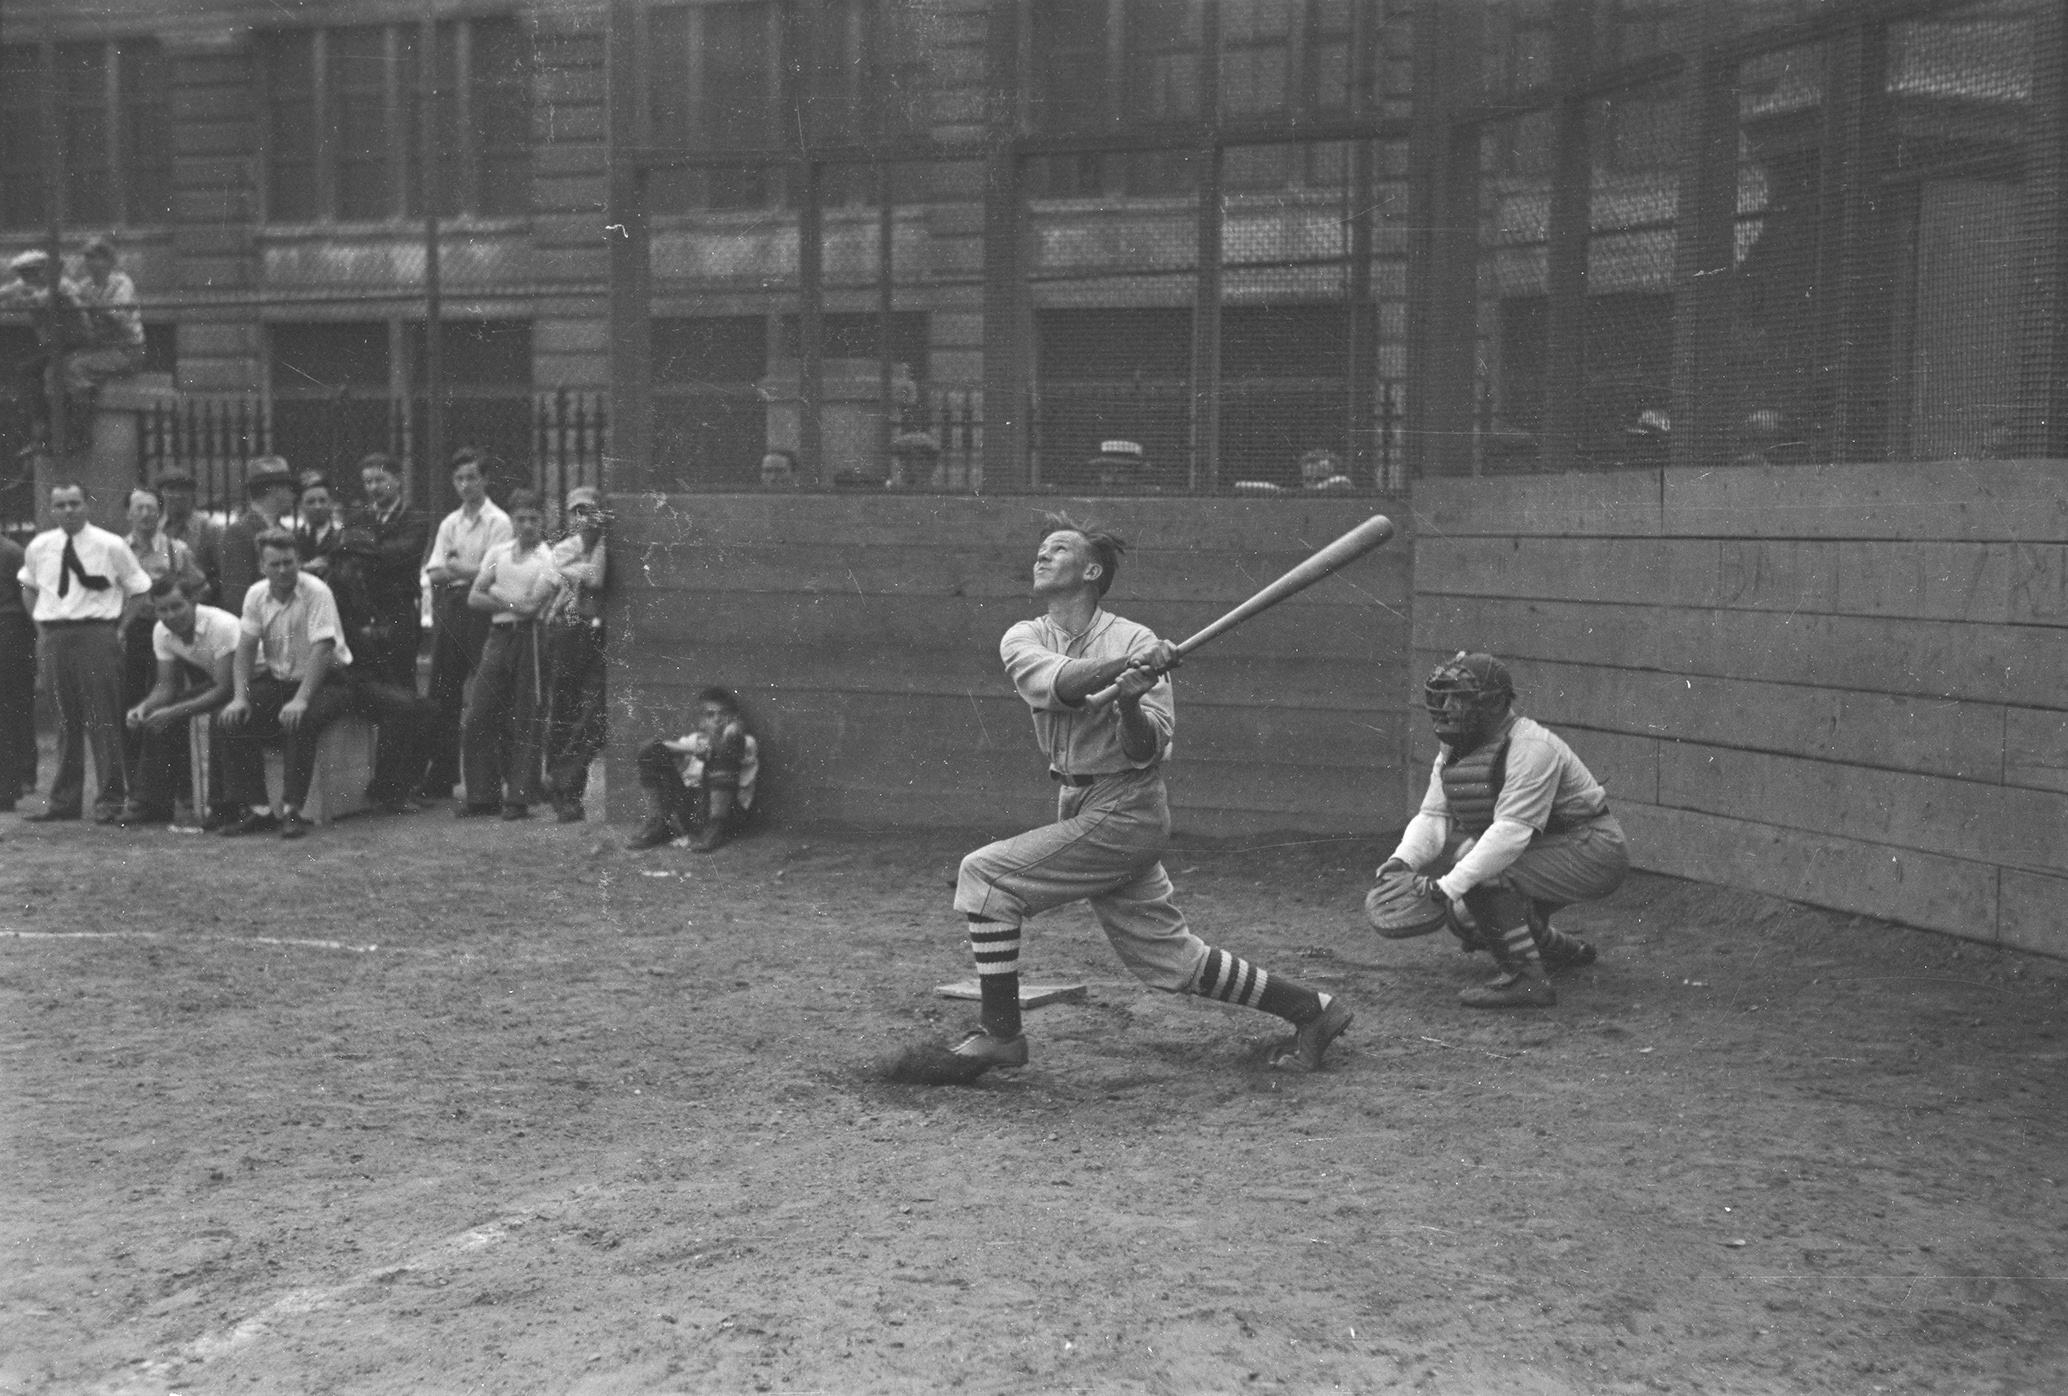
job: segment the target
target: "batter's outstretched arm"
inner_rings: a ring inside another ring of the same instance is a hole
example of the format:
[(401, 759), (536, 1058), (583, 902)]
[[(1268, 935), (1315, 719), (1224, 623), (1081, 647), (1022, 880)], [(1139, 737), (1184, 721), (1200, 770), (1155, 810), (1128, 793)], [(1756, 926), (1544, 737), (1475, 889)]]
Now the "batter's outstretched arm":
[(1152, 686), (1156, 676), (1180, 663), (1176, 647), (1169, 642), (1159, 639), (1150, 647), (1125, 656), (1104, 660), (1082, 659), (1073, 661), (1060, 670), (1054, 684), (1054, 693), (1059, 700), (1074, 705), (1082, 702), (1092, 694), (1115, 684), (1130, 667), (1139, 667), (1147, 671), (1149, 682), (1142, 686), (1143, 691)]

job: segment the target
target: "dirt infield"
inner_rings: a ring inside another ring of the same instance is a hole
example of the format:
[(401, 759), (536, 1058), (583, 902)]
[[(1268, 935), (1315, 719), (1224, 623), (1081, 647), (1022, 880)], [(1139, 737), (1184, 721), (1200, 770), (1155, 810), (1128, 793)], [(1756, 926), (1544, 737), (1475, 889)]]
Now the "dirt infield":
[(879, 1053), (972, 1016), (930, 988), (968, 973), (948, 890), (965, 839), (769, 833), (714, 855), (614, 852), (625, 831), (421, 817), (353, 820), (296, 845), (0, 822), (0, 1011), (4, 1011), (5, 1281), (0, 1296), (0, 1393), (627, 1392), (2057, 1392), (2068, 1388), (2064, 966), (1728, 893), (1646, 878), (1564, 924), (1602, 946), (1600, 965), (1565, 976), (1557, 1010), (1474, 1016), (1454, 996), (1482, 967), (1434, 940), (1379, 943), (1354, 914), (1377, 849), (1351, 840), (1249, 850), (1181, 847), (1170, 866), (1206, 938), (1352, 996), (1360, 1015), (1319, 1078), (1289, 1078), (1266, 1067), (1272, 1020), (1139, 990), (1079, 909), (1033, 923), (1032, 973), (1089, 980), (1090, 1000), (1034, 1012), (1030, 1068), (965, 1090), (887, 1086), (867, 1074)]

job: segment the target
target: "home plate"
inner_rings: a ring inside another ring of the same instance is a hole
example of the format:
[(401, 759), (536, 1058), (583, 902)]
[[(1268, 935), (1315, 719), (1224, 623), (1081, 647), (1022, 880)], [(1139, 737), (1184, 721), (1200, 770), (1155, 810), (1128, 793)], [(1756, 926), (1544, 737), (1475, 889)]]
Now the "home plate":
[[(1029, 1009), (1053, 1003), (1081, 1001), (1088, 997), (1088, 985), (1081, 983), (1069, 984), (1021, 984), (1019, 996), (1022, 1009)], [(971, 978), (935, 987), (937, 996), (976, 1001), (981, 999), (979, 979)]]

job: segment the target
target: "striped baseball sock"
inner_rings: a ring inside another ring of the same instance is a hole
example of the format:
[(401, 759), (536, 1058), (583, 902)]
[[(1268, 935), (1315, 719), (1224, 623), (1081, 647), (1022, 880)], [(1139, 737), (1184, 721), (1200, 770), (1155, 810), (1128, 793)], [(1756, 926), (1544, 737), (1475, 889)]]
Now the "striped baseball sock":
[(981, 998), (980, 1023), (989, 1036), (1004, 1039), (1016, 1038), (1022, 1033), (1019, 966), (1021, 927), (1016, 924), (1002, 923), (972, 914), (968, 918), (968, 935), (978, 973)]
[(1499, 937), (1498, 957), (1504, 966), (1518, 966), (1528, 962), (1540, 962), (1540, 955), (1535, 935), (1526, 920), (1523, 924), (1493, 933)]
[(1270, 1013), (1300, 1026), (1319, 1016), (1326, 1003), (1317, 992), (1282, 975), (1275, 975), (1228, 952), (1210, 947), (1192, 987), (1193, 994)]

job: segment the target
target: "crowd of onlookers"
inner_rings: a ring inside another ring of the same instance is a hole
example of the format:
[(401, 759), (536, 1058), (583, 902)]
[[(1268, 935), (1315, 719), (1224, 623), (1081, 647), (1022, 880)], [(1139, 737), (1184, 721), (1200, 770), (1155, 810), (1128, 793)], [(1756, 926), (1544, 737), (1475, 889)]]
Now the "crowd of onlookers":
[[(360, 716), (378, 728), (368, 801), (398, 814), (455, 797), (457, 815), (524, 819), (544, 803), (565, 823), (583, 820), (588, 769), (605, 741), (603, 596), (608, 580), (608, 520), (598, 491), (584, 486), (567, 493), (560, 538), (549, 543), (544, 503), (531, 489), (512, 489), (500, 505), (488, 493), (495, 461), (470, 447), (454, 455), (451, 481), (461, 504), (436, 525), (406, 504), (400, 463), (380, 453), (359, 462), (359, 505), (342, 508), (338, 483), (267, 456), (248, 463), (245, 508), (225, 524), (196, 509), (194, 479), (177, 469), (129, 492), (127, 537), (90, 524), (86, 489), (62, 482), (48, 496), (53, 525), (25, 547), (0, 537), (0, 565), (19, 579), (19, 590), (0, 588), (0, 810), (36, 789), (35, 685), (43, 684), (58, 722), (57, 766), (37, 823), (86, 817), (85, 758), (90, 750), (98, 783), (89, 808), (96, 823), (129, 827), (168, 823), (189, 792), (193, 733), (209, 742), (207, 787), (192, 798), (196, 817), (226, 837), (268, 832), (301, 838), (321, 734), (341, 717)], [(704, 691), (696, 731), (643, 752), (639, 768), (656, 813), (633, 843), (717, 847), (751, 807), (757, 755), (729, 692)], [(264, 747), (283, 749), (279, 799), (267, 791)], [(419, 686), (425, 589), (432, 616), (428, 682)], [(663, 765), (672, 779), (649, 782)]]
[[(525, 819), (543, 802), (564, 822), (582, 821), (589, 768), (605, 742), (604, 594), (608, 579), (608, 521), (599, 492), (584, 486), (567, 493), (560, 538), (547, 542), (544, 502), (528, 488), (490, 498), (494, 460), (469, 447), (454, 455), (451, 480), (460, 505), (435, 526), (405, 501), (400, 463), (378, 452), (359, 462), (360, 504), (345, 509), (337, 483), (269, 456), (248, 463), (245, 508), (225, 524), (196, 509), (193, 477), (175, 469), (129, 492), (126, 537), (90, 524), (84, 487), (63, 483), (50, 490), (51, 526), (23, 548), (0, 536), (0, 567), (19, 578), (19, 591), (0, 588), (0, 811), (38, 788), (34, 689), (45, 686), (58, 722), (58, 764), (37, 822), (80, 820), (86, 816), (85, 755), (94, 758), (94, 822), (129, 827), (168, 823), (189, 791), (193, 734), (208, 742), (207, 785), (191, 797), (197, 819), (222, 834), (302, 836), (321, 734), (348, 715), (374, 723), (378, 736), (367, 800), (393, 814), (454, 798), (456, 815)], [(729, 690), (703, 689), (692, 732), (644, 747), (636, 765), (653, 813), (632, 844), (718, 848), (753, 810), (759, 751)], [(264, 747), (283, 749), (279, 799), (267, 790)], [(419, 684), (425, 592), (432, 620), (427, 682)]]

